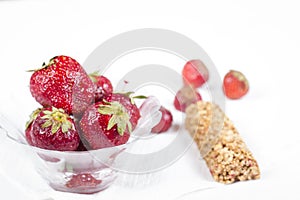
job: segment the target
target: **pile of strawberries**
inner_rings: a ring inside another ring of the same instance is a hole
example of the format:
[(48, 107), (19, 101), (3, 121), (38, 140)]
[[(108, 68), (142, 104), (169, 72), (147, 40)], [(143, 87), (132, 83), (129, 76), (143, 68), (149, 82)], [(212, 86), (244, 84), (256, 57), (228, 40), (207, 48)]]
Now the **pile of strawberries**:
[[(131, 92), (125, 93), (114, 93), (112, 84), (109, 79), (97, 73), (93, 73), (88, 75), (81, 65), (73, 58), (66, 56), (57, 56), (49, 60), (48, 64), (44, 63), (40, 69), (31, 70), (33, 73), (30, 79), (30, 92), (35, 99), (42, 107), (33, 111), (26, 125), (26, 139), (30, 145), (49, 150), (68, 151), (83, 151), (89, 149), (99, 149), (124, 144), (129, 140), (130, 134), (136, 127), (141, 116), (139, 109), (135, 103)], [(174, 105), (177, 110), (184, 112), (187, 106), (203, 99), (202, 98), (197, 88), (202, 86), (209, 78), (208, 70), (201, 60), (191, 60), (186, 63), (182, 71), (182, 75), (184, 83), (184, 87), (177, 92), (174, 101)], [(237, 99), (246, 94), (249, 88), (248, 82), (244, 75), (240, 72), (231, 70), (224, 78), (223, 85), (224, 92), (227, 97), (233, 99)], [(161, 105), (160, 110), (162, 114), (162, 118), (156, 126), (152, 128), (152, 133), (159, 133), (166, 132), (171, 126), (173, 119), (171, 112)]]
[(126, 143), (128, 140), (131, 132), (136, 128), (140, 115), (139, 109), (134, 102), (130, 94), (113, 93), (113, 87), (109, 79), (95, 73), (88, 75), (81, 65), (73, 58), (66, 56), (57, 56), (49, 60), (48, 64), (44, 64), (40, 69), (34, 70), (30, 80), (30, 90), (32, 95), (35, 99), (42, 107), (37, 109), (31, 114), (30, 119), (27, 123), (25, 132), (27, 141), (30, 145), (49, 150), (68, 151), (80, 151), (88, 149), (97, 149), (119, 145)]

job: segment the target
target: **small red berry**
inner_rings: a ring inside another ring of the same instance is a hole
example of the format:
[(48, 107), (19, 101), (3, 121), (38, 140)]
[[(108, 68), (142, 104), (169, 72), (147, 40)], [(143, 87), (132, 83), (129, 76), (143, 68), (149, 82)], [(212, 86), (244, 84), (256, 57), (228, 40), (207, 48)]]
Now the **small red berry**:
[(176, 94), (174, 101), (174, 105), (176, 109), (180, 111), (185, 112), (185, 110), (190, 104), (195, 103), (198, 101), (202, 100), (200, 93), (193, 88), (189, 86), (185, 86), (179, 90)]
[(249, 89), (249, 85), (248, 81), (245, 76), (241, 72), (234, 70), (230, 70), (225, 76), (223, 82), (223, 90), (226, 96), (231, 99), (238, 99), (245, 95), (248, 91)]
[(187, 84), (191, 84), (193, 87), (197, 88), (201, 86), (207, 81), (209, 77), (209, 73), (208, 70), (204, 64), (201, 60), (190, 60), (192, 61), (188, 61), (183, 68), (182, 73), (183, 78), (185, 83)]
[(159, 110), (162, 114), (161, 120), (160, 121), (157, 125), (153, 127), (151, 132), (154, 133), (160, 133), (165, 132), (171, 127), (173, 119), (171, 112), (164, 107), (162, 105)]

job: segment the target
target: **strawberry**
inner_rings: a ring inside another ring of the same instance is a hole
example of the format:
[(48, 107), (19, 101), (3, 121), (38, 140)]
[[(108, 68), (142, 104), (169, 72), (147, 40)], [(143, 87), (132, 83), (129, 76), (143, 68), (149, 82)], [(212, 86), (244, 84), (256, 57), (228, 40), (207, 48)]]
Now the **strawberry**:
[(160, 121), (157, 125), (153, 127), (151, 132), (154, 133), (160, 133), (165, 132), (171, 127), (173, 119), (171, 112), (167, 109), (165, 107), (161, 106), (159, 110), (162, 114), (161, 120)]
[(70, 57), (66, 56), (57, 56), (49, 60), (51, 61), (47, 64), (44, 63), (40, 69), (35, 70), (31, 77), (30, 82), (30, 90), (33, 97), (44, 107), (51, 106), (64, 109), (68, 114), (78, 114), (84, 111), (89, 105), (92, 101), (94, 97), (94, 90), (95, 86), (85, 71), (78, 62), (74, 59)]
[(135, 128), (140, 117), (139, 109), (136, 106), (131, 100), (130, 98), (123, 94), (113, 94), (110, 102), (104, 101), (100, 101), (90, 106), (84, 113), (80, 121), (80, 125), (82, 132), (83, 138), (87, 141), (87, 145), (93, 149), (98, 149), (102, 148), (115, 146), (123, 144), (127, 142), (129, 138), (131, 131)]
[(47, 107), (33, 112), (32, 117), (27, 124), (28, 124), (26, 131), (26, 138), (30, 145), (49, 150), (66, 151), (72, 151), (77, 149), (80, 140), (79, 135), (76, 129), (75, 130), (75, 125), (73, 119), (61, 109), (58, 109), (54, 107)]
[(94, 83), (96, 85), (95, 96), (95, 102), (98, 102), (104, 99), (107, 101), (109, 101), (112, 95), (113, 89), (113, 87), (109, 79), (104, 76), (98, 74), (100, 73), (96, 72), (89, 75), (91, 79)]
[(248, 81), (245, 76), (241, 72), (234, 70), (230, 70), (225, 76), (223, 82), (223, 90), (226, 96), (231, 99), (238, 99), (245, 95), (248, 91), (249, 89), (249, 85)]
[(185, 110), (189, 105), (198, 101), (202, 100), (202, 98), (199, 92), (193, 88), (189, 86), (185, 86), (179, 90), (176, 94), (174, 101), (174, 105), (176, 109), (180, 111), (185, 112)]
[(182, 75), (185, 83), (187, 84), (191, 84), (193, 87), (197, 88), (201, 86), (208, 80), (209, 76), (208, 70), (204, 64), (201, 60), (189, 60), (185, 65), (182, 71)]

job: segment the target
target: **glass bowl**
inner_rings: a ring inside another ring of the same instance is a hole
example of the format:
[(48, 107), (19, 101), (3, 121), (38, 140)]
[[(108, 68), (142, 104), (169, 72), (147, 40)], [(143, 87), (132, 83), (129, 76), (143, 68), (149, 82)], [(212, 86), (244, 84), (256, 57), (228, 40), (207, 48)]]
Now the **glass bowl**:
[[(138, 137), (132, 137), (126, 144), (102, 149), (85, 151), (61, 151), (47, 150), (31, 146), (27, 144), (23, 131), (20, 131), (18, 127), (12, 122), (2, 113), (0, 113), (0, 131), (6, 135), (8, 139), (14, 142), (14, 145), (21, 145), (31, 159), (37, 171), (46, 182), (54, 189), (59, 191), (75, 193), (88, 194), (95, 193), (105, 189), (113, 183), (117, 176), (118, 168), (120, 168), (123, 163), (117, 159), (125, 150), (134, 144)], [(160, 105), (156, 98), (149, 98), (144, 102), (146, 106), (140, 109), (141, 117), (136, 128), (131, 134), (135, 136), (150, 133), (152, 127), (157, 124), (161, 117), (159, 110)]]

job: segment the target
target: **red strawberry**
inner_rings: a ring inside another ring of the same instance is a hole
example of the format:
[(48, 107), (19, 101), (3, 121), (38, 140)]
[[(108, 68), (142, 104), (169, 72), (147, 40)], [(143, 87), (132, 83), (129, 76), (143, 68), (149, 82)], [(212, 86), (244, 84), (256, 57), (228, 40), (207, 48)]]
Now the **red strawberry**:
[(191, 84), (192, 86), (196, 88), (201, 86), (202, 85), (208, 80), (209, 76), (208, 70), (204, 64), (201, 60), (191, 60), (186, 63), (182, 71), (182, 75), (184, 80), (187, 84)]
[(174, 101), (174, 105), (176, 109), (180, 111), (185, 112), (185, 110), (189, 105), (198, 101), (202, 100), (202, 98), (200, 94), (193, 88), (189, 86), (185, 86), (179, 90), (176, 95)]
[(157, 125), (153, 127), (151, 132), (154, 133), (160, 133), (165, 132), (171, 127), (173, 119), (171, 112), (164, 107), (162, 106), (161, 105), (160, 109), (159, 109), (162, 114), (161, 120), (160, 121)]
[(248, 81), (245, 76), (241, 72), (233, 70), (230, 70), (225, 76), (223, 82), (223, 89), (226, 96), (231, 99), (238, 99), (245, 95), (247, 93), (249, 89), (249, 85)]
[(138, 109), (134, 103), (132, 102), (130, 98), (122, 94), (113, 94), (112, 97), (111, 102), (101, 101), (96, 103), (88, 108), (85, 112), (80, 122), (80, 126), (82, 131), (83, 138), (87, 141), (88, 145), (93, 149), (97, 149), (114, 146), (120, 145), (125, 143), (128, 141), (131, 131), (136, 127), (138, 119), (140, 118), (140, 114)]
[(34, 117), (28, 122), (28, 126), (26, 130), (26, 138), (30, 145), (49, 150), (68, 151), (72, 151), (77, 149), (80, 140), (78, 132), (76, 131), (74, 122), (72, 118), (61, 109), (58, 109), (54, 107), (50, 107), (35, 111), (32, 115)]
[(36, 100), (38, 102), (45, 107), (49, 106), (53, 106), (57, 108), (61, 108), (65, 110), (68, 114), (78, 114), (82, 112), (89, 106), (92, 101), (94, 97), (94, 90), (95, 86), (85, 71), (77, 61), (70, 57), (64, 56), (57, 56), (49, 60), (48, 64), (43, 64), (42, 68), (35, 70), (31, 77), (30, 82), (30, 90), (32, 95)]
[(102, 181), (95, 178), (90, 174), (88, 173), (80, 173), (82, 174), (77, 174), (72, 176), (72, 177), (66, 184), (67, 187), (70, 188), (91, 187), (95, 187), (100, 184), (102, 183)]
[(113, 87), (109, 79), (104, 76), (100, 75), (96, 72), (89, 75), (92, 80), (95, 84), (96, 85), (95, 98), (95, 102), (96, 102), (100, 101), (104, 99), (107, 101), (109, 101), (111, 97), (113, 91)]

